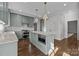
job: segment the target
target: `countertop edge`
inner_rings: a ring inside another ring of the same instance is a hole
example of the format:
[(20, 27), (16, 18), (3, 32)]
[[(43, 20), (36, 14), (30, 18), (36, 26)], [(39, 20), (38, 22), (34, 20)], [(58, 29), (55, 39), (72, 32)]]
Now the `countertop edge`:
[(18, 40), (13, 40), (15, 41), (4, 41), (2, 42), (1, 40), (0, 45), (9, 44), (16, 42), (18, 42)]

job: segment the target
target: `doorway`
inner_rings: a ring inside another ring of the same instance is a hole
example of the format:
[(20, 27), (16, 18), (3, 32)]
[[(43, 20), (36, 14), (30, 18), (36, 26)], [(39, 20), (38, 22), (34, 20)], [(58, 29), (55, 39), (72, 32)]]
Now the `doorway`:
[(68, 33), (67, 44), (68, 48), (70, 51), (75, 50), (79, 49), (78, 48), (77, 37), (77, 20), (73, 20), (75, 21), (69, 21), (67, 22), (68, 26), (68, 30), (67, 35)]

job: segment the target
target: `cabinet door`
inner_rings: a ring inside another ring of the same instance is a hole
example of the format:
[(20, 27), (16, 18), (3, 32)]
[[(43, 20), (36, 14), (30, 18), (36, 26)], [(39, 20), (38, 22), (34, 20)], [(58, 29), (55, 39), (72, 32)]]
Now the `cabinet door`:
[(17, 42), (13, 42), (15, 43), (9, 43), (1, 45), (0, 46), (0, 56), (17, 56), (18, 55), (17, 52)]
[(4, 19), (3, 18), (3, 4), (4, 3), (0, 2), (0, 20)]
[(54, 49), (54, 36), (52, 35), (48, 36), (46, 38), (46, 46), (48, 55), (52, 54), (51, 53)]
[(22, 26), (21, 25), (22, 16), (14, 13), (11, 13), (10, 16), (10, 26), (16, 26), (14, 27), (18, 26)]
[(19, 31), (14, 32), (16, 33), (18, 39), (21, 39), (22, 37), (22, 33), (23, 32)]
[(8, 25), (9, 17), (10, 19), (9, 14), (8, 7), (8, 3), (4, 2), (0, 2), (0, 20), (4, 21), (6, 25)]
[(34, 40), (35, 36), (34, 38), (34, 33), (31, 33), (30, 31), (30, 41), (32, 42), (36, 41)]
[(36, 42), (37, 44), (38, 39), (38, 35), (34, 33), (31, 32), (30, 35), (30, 41), (35, 44)]

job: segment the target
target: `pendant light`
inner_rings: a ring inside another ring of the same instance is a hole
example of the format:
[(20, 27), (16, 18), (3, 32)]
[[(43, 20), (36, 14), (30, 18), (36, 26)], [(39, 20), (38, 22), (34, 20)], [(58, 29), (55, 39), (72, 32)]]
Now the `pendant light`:
[(38, 14), (37, 16), (38, 9), (35, 9), (36, 13), (36, 16), (34, 22), (35, 23), (39, 22), (38, 21)]
[(46, 20), (48, 19), (47, 12), (47, 2), (44, 2), (44, 14), (43, 19)]
[(44, 13), (43, 17), (44, 23), (44, 32), (46, 32), (46, 23), (48, 18), (47, 13), (47, 2), (44, 2)]

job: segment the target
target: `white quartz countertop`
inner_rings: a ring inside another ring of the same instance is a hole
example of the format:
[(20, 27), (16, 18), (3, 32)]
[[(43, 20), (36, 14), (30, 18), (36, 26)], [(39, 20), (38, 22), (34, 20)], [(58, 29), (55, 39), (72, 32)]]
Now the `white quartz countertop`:
[(47, 32), (35, 31), (30, 31), (33, 33), (44, 35), (48, 36), (51, 35), (55, 35), (55, 34), (51, 32)]
[(15, 32), (11, 31), (8, 32), (0, 33), (0, 45), (3, 44), (12, 43), (13, 42), (17, 42), (18, 40), (16, 35)]

